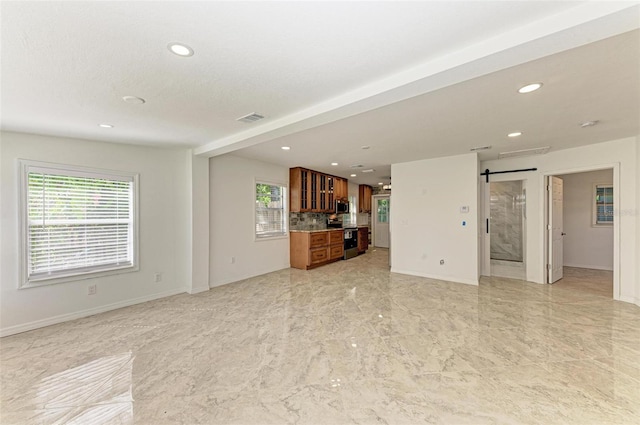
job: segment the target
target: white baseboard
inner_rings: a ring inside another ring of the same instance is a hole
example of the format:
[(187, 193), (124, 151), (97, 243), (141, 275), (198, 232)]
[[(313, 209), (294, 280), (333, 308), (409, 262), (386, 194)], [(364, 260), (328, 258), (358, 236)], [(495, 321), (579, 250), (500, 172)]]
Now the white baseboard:
[(640, 298), (638, 298), (630, 296), (621, 296), (619, 299), (619, 301), (630, 303), (637, 305), (640, 307)]
[(187, 292), (185, 288), (181, 288), (127, 300), (76, 312), (61, 315), (0, 329), (0, 337), (8, 336), (48, 326), (109, 311), (137, 304)]
[(203, 287), (193, 288), (187, 291), (189, 294), (193, 295), (198, 293), (205, 292), (210, 290), (209, 286), (201, 286)]
[(570, 264), (564, 263), (563, 266), (566, 267), (580, 268), (598, 270), (613, 271), (613, 267), (603, 266), (586, 265), (576, 264)]
[(450, 276), (441, 276), (421, 273), (419, 272), (402, 270), (391, 268), (391, 273), (396, 273), (408, 275), (428, 278), (451, 282), (459, 283), (477, 286), (479, 285), (479, 280), (452, 277)]

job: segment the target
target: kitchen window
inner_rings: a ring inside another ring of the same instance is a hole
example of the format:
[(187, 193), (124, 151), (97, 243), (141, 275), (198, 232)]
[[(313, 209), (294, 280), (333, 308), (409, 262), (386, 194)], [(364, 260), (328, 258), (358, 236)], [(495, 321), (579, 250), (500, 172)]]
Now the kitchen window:
[(260, 240), (269, 238), (286, 236), (287, 229), (286, 224), (286, 207), (285, 203), (286, 197), (286, 186), (281, 184), (277, 184), (265, 182), (256, 182), (255, 215), (255, 238)]
[(20, 161), (22, 207), (21, 220), (23, 261), (21, 287), (31, 287), (119, 272), (137, 270), (137, 175), (133, 174), (30, 161)]
[(598, 184), (594, 186), (593, 218), (593, 225), (597, 226), (604, 225), (612, 225), (614, 217), (613, 194), (613, 186), (609, 184)]

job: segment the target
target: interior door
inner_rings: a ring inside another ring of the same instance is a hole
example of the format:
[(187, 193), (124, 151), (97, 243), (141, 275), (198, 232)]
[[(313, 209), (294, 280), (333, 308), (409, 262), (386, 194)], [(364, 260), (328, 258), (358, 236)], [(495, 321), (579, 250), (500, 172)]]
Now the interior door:
[(390, 237), (389, 226), (390, 204), (390, 199), (389, 195), (384, 197), (374, 197), (375, 203), (373, 216), (374, 214), (374, 246), (385, 248), (389, 248), (389, 241)]
[(549, 258), (549, 275), (548, 282), (553, 283), (563, 278), (563, 184), (563, 179), (553, 176), (549, 177), (549, 189), (548, 193), (549, 199)]

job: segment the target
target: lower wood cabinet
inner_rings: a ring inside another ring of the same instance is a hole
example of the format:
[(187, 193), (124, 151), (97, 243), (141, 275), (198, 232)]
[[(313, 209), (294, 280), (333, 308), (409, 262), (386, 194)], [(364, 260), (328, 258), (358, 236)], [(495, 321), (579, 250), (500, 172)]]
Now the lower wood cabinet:
[(368, 233), (368, 227), (359, 227), (358, 230), (358, 253), (365, 253), (368, 248), (369, 243), (368, 238), (369, 238)]
[(337, 230), (302, 232), (291, 231), (290, 236), (290, 261), (291, 267), (301, 269), (308, 269), (323, 265), (343, 258), (344, 252), (344, 235), (343, 230)]

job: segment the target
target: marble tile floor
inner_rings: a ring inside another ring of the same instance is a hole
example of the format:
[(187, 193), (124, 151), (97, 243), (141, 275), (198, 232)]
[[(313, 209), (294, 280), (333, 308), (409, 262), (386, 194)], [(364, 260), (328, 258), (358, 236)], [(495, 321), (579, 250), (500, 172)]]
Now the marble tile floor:
[(571, 267), (564, 266), (563, 271), (563, 278), (552, 285), (566, 289), (574, 289), (580, 291), (596, 294), (612, 299), (613, 297), (613, 271), (591, 269)]
[(0, 423), (5, 424), (530, 424), (640, 424), (640, 307), (611, 300), (609, 296), (560, 285), (542, 285), (500, 278), (483, 279), (478, 287), (389, 273), (386, 250), (379, 249), (362, 256), (309, 271), (287, 269), (221, 287), (196, 295), (179, 295), (0, 339)]
[(525, 280), (526, 276), (526, 272), (525, 267), (523, 262), (512, 261), (492, 259), (490, 260), (491, 274), (492, 276), (508, 278), (520, 280)]

